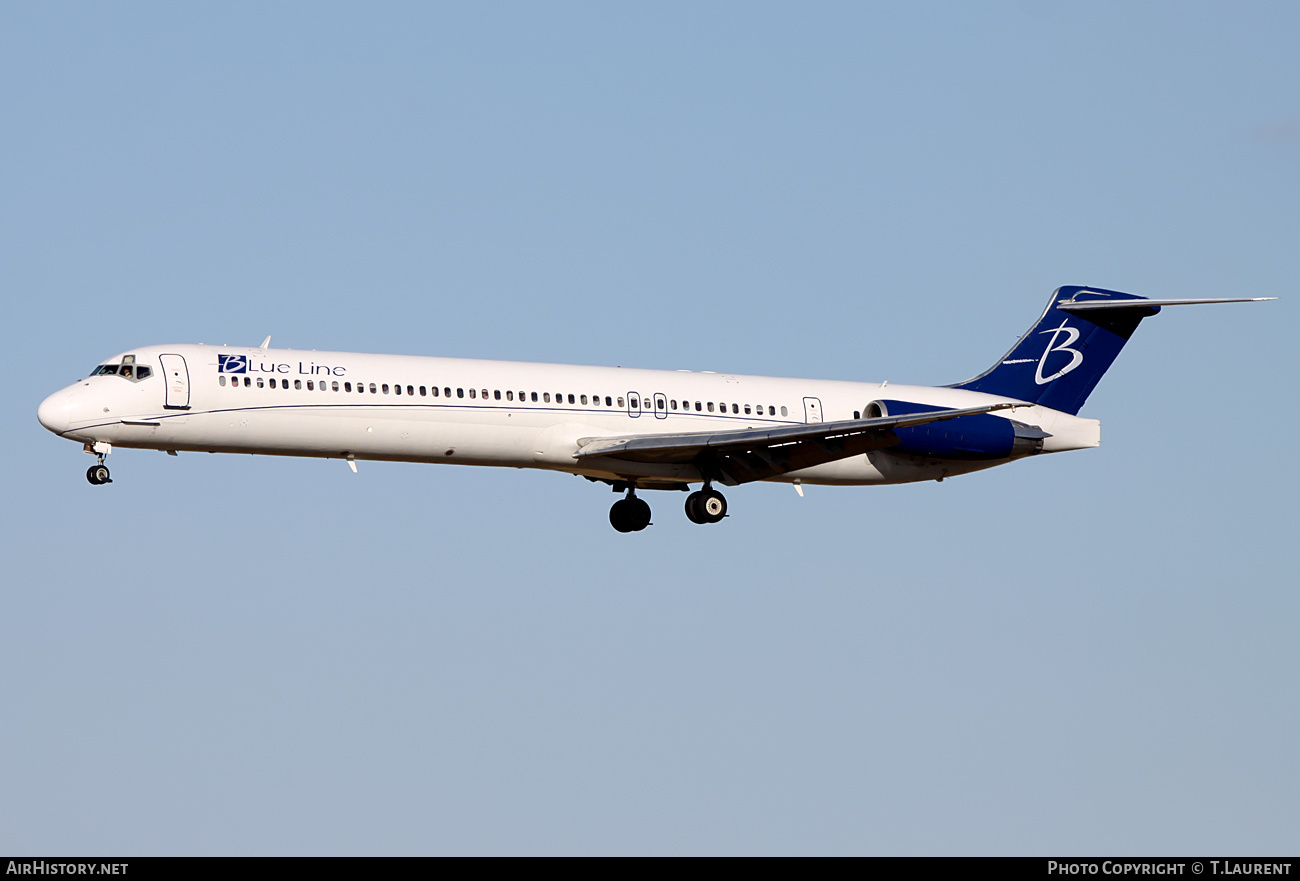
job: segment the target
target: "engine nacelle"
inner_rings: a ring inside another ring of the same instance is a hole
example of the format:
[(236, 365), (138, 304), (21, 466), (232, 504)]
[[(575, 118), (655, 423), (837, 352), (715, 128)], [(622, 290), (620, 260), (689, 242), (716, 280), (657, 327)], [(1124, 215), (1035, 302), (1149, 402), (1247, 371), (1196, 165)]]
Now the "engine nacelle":
[[(1033, 426), (990, 414), (977, 414), (911, 427), (892, 429), (901, 442), (887, 449), (935, 459), (975, 460), (1016, 458), (1041, 452), (1047, 433)], [(950, 409), (954, 408), (889, 400), (878, 400), (868, 404), (862, 416), (868, 419)]]

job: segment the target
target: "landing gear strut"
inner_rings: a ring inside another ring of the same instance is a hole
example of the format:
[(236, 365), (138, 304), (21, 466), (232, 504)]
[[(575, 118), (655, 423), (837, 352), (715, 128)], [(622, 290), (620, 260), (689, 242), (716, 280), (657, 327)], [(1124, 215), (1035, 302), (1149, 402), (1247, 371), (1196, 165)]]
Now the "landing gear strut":
[(634, 488), (629, 487), (626, 497), (613, 505), (610, 510), (609, 517), (611, 524), (617, 531), (624, 533), (644, 530), (651, 522), (651, 508), (644, 500), (636, 497)]
[(726, 516), (727, 508), (727, 503), (723, 495), (707, 485), (704, 489), (691, 493), (686, 499), (685, 510), (687, 516), (693, 523), (702, 524), (718, 523)]

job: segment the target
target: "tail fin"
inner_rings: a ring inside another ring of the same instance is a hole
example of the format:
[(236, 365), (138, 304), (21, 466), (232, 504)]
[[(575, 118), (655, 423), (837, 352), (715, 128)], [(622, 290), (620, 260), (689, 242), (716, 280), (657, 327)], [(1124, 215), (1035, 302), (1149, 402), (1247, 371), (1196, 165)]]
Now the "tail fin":
[(1041, 318), (1001, 360), (979, 376), (950, 387), (993, 394), (1034, 403), (1075, 416), (1143, 318), (1157, 314), (1162, 306), (1261, 301), (1277, 298), (1148, 299), (1125, 293), (1098, 288), (1063, 286), (1054, 292)]
[[(951, 387), (994, 394), (1034, 403), (1076, 415), (1142, 319), (1158, 313), (1160, 306), (1131, 294), (1097, 288), (1063, 286), (1054, 292), (1042, 316), (1005, 356), (979, 376)], [(1071, 307), (1080, 304), (1096, 304), (1075, 311)]]

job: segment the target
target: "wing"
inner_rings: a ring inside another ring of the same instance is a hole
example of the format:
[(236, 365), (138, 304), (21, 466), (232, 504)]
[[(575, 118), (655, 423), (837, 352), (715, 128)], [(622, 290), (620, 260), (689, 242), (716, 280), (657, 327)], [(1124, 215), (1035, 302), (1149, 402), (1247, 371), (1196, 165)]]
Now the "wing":
[(677, 434), (650, 434), (580, 438), (575, 459), (602, 457), (617, 460), (650, 463), (693, 464), (728, 486), (750, 482), (884, 448), (899, 443), (892, 430), (1033, 405), (1026, 403), (1000, 403), (973, 408), (929, 411), (890, 417), (805, 424), (771, 428)]

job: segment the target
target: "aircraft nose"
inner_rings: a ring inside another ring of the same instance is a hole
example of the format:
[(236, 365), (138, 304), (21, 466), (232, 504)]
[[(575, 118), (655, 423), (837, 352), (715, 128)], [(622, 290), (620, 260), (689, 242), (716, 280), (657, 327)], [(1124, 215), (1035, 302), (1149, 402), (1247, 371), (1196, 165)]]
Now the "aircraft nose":
[(68, 429), (71, 419), (71, 411), (73, 404), (73, 394), (67, 390), (63, 390), (48, 397), (41, 403), (38, 409), (38, 419), (45, 428), (57, 434), (61, 434)]

